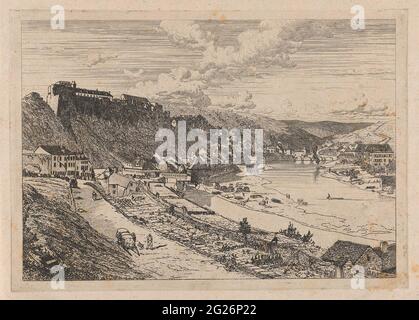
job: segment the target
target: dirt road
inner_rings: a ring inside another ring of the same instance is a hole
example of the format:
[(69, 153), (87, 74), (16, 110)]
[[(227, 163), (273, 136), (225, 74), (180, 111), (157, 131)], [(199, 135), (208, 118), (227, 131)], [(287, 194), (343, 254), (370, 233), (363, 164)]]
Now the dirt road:
[(229, 279), (244, 278), (247, 276), (236, 272), (229, 272), (224, 269), (222, 265), (208, 258), (196, 253), (181, 245), (161, 237), (148, 228), (135, 224), (116, 211), (109, 203), (102, 199), (93, 201), (91, 196), (92, 192), (92, 188), (83, 184), (83, 181), (79, 181), (79, 189), (73, 190), (76, 201), (79, 214), (88, 221), (90, 225), (102, 234), (114, 240), (117, 228), (126, 228), (130, 231), (136, 233), (137, 240), (144, 244), (146, 243), (146, 238), (148, 234), (152, 234), (156, 249), (152, 250), (148, 250), (144, 249), (140, 251), (140, 256), (133, 255), (132, 257), (139, 268), (148, 274), (151, 274), (154, 279)]

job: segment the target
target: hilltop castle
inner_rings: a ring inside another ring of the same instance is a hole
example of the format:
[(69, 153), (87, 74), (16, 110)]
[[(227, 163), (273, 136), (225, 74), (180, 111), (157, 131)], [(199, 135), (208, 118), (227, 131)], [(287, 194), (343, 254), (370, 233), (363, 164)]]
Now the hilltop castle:
[[(152, 103), (146, 98), (126, 94), (122, 94), (120, 98), (114, 98), (109, 91), (104, 91), (81, 88), (78, 88), (75, 81), (58, 81), (48, 87), (48, 91), (46, 101), (51, 107), (64, 125), (69, 126), (70, 119), (74, 112), (81, 114), (94, 115), (107, 118), (111, 117), (117, 113), (123, 112), (128, 113), (135, 111), (135, 114), (145, 118), (166, 122), (170, 121), (170, 113), (167, 111), (163, 111), (163, 107), (157, 103)], [(136, 121), (135, 117), (129, 120)]]

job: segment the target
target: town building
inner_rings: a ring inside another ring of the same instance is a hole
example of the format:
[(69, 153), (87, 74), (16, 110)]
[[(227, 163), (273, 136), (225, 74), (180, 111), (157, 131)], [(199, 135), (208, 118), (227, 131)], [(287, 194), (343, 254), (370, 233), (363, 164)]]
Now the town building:
[(106, 99), (112, 102), (113, 96), (108, 91), (104, 91), (80, 88), (78, 89), (75, 81), (59, 81), (48, 87), (47, 98), (47, 104), (51, 100), (53, 95), (55, 94), (54, 91), (58, 91), (62, 88), (71, 89), (76, 96), (87, 98), (102, 99)]
[(389, 144), (358, 144), (354, 150), (360, 159), (375, 167), (386, 166), (391, 163), (394, 159), (394, 153), (392, 149)]
[(323, 145), (325, 147), (329, 147), (333, 146), (334, 143), (332, 142), (334, 141), (328, 140), (324, 142)]
[(173, 189), (177, 191), (184, 191), (191, 182), (191, 177), (190, 175), (186, 173), (166, 172), (161, 172), (160, 176), (164, 178), (164, 182), (166, 186)]
[(270, 147), (266, 147), (266, 153), (272, 154), (276, 152), (277, 150), (277, 148), (272, 146), (268, 146)]
[(389, 245), (387, 241), (383, 241), (380, 243), (380, 247), (374, 248), (374, 251), (381, 257), (382, 263), (382, 272), (386, 273), (387, 274), (396, 274), (396, 243), (390, 244)]
[(136, 181), (130, 177), (122, 175), (118, 173), (112, 173), (107, 180), (107, 193), (115, 197), (120, 197), (129, 195), (132, 193), (137, 191), (137, 186), (138, 186)]
[(93, 179), (94, 175), (93, 168), (91, 163), (88, 157), (83, 154), (76, 154), (75, 157), (75, 169), (76, 167), (75, 176), (78, 178), (82, 179), (89, 180)]
[(77, 87), (76, 81), (59, 81), (48, 86), (46, 101), (50, 106), (66, 128), (70, 126), (70, 119), (76, 111), (80, 113), (99, 116), (114, 112), (116, 108), (120, 108), (124, 110), (135, 110), (138, 116), (164, 123), (170, 121), (170, 111), (163, 111), (163, 106), (157, 103), (151, 103), (147, 98), (143, 97), (134, 96), (122, 93), (121, 98), (114, 98), (112, 94), (108, 91), (104, 91)]
[(321, 149), (318, 151), (318, 155), (321, 159), (322, 160), (330, 161), (334, 161), (338, 159), (338, 154), (337, 149), (329, 147), (328, 147)]
[(303, 157), (307, 154), (306, 150), (295, 150), (293, 153), (294, 156), (297, 157)]
[(335, 267), (335, 278), (352, 278), (354, 275), (352, 270), (354, 266), (360, 266), (364, 268), (366, 278), (367, 277), (375, 277), (382, 272), (382, 260), (379, 254), (370, 246), (347, 241), (343, 241), (339, 240), (330, 247), (322, 257), (322, 260), (332, 263)]
[(356, 162), (359, 158), (359, 156), (356, 151), (352, 151), (349, 149), (345, 149), (345, 151), (340, 151), (337, 156), (337, 160), (338, 160), (342, 163), (352, 163)]
[(53, 145), (41, 145), (33, 152), (34, 158), (38, 158), (37, 163), (42, 163), (40, 173), (54, 176), (71, 177), (85, 179), (92, 179), (93, 177), (92, 166), (88, 158), (82, 153), (71, 151), (63, 146)]
[(284, 152), (283, 153), (287, 155), (292, 155), (293, 154), (293, 150), (288, 148), (289, 149), (284, 149)]

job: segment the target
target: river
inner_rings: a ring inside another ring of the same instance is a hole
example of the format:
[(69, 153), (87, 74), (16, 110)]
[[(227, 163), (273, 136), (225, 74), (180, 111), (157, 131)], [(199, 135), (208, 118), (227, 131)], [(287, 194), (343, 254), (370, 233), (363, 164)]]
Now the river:
[[(212, 197), (210, 206), (216, 212), (231, 219), (240, 221), (243, 217), (247, 217), (252, 226), (270, 231), (275, 231), (286, 228), (289, 222), (293, 223), (302, 234), (309, 230), (314, 233), (313, 240), (322, 247), (327, 247), (339, 240), (345, 240), (377, 246), (381, 240), (385, 240), (391, 242), (395, 241), (395, 199), (383, 196), (369, 190), (362, 190), (352, 185), (329, 178), (323, 177), (315, 165), (297, 164), (290, 162), (272, 164), (260, 175), (256, 177), (245, 176), (237, 179), (239, 181), (248, 182), (252, 189), (264, 192), (272, 196), (279, 196), (288, 193), (292, 199), (302, 198), (308, 205), (298, 206), (283, 205), (272, 208), (246, 208), (221, 197)], [(333, 197), (344, 198), (339, 200), (326, 200), (328, 193)]]

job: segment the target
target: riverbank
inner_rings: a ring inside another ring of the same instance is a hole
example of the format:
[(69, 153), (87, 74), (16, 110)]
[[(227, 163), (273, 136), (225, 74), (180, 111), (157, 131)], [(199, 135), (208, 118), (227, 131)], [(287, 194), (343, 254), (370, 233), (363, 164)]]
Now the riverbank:
[[(337, 173), (329, 172), (326, 171), (320, 174), (325, 178), (333, 179), (340, 182), (360, 189), (365, 191), (366, 192), (375, 192), (381, 195), (381, 196), (395, 199), (396, 197), (395, 193), (389, 193), (384, 191), (379, 188), (379, 184), (376, 183), (378, 187), (378, 188), (375, 188), (375, 184), (373, 189), (367, 189), (368, 183), (363, 180), (364, 179), (359, 179), (356, 181), (351, 181), (349, 177), (336, 174)], [(375, 177), (371, 177), (372, 180)]]
[[(321, 246), (326, 248), (338, 240), (346, 240), (376, 246), (382, 241), (395, 242), (395, 215), (394, 208), (395, 204), (393, 199), (382, 197), (376, 193), (370, 192), (329, 179), (323, 178), (317, 168), (304, 165), (291, 165), (292, 171), (274, 169), (264, 171), (261, 176), (240, 176), (236, 182), (250, 187), (251, 192), (240, 199), (234, 199), (234, 193), (223, 193), (219, 195), (213, 195), (211, 202), (211, 209), (227, 217), (237, 220), (245, 216), (242, 211), (246, 210), (246, 215), (254, 217), (254, 224), (263, 229), (271, 231), (277, 231), (284, 228), (290, 222), (294, 223), (305, 232), (311, 230), (314, 234), (313, 240)], [(327, 195), (331, 192), (343, 197), (343, 199), (327, 200)], [(199, 187), (209, 193), (213, 192), (214, 188), (206, 186)], [(250, 196), (259, 194), (260, 198), (249, 200)], [(272, 198), (278, 199), (282, 203), (273, 203)], [(268, 205), (262, 202), (268, 197)]]

